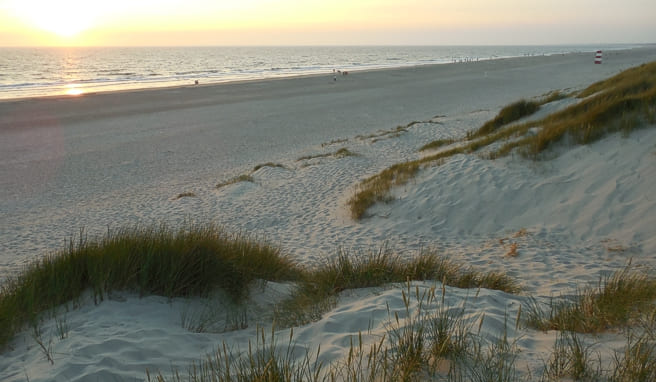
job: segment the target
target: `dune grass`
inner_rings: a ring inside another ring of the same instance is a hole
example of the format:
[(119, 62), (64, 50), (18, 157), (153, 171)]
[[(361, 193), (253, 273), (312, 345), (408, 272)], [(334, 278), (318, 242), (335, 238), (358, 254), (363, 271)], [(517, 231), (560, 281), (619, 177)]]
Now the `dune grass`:
[(234, 184), (241, 182), (254, 182), (253, 176), (245, 174), (242, 174), (242, 175), (234, 177), (226, 181), (219, 183), (215, 186), (218, 189), (222, 188), (229, 185)]
[(487, 135), (494, 132), (500, 128), (536, 112), (540, 107), (540, 103), (533, 101), (521, 100), (503, 107), (501, 110), (493, 119), (487, 122), (474, 132), (468, 133), (467, 138), (469, 141)]
[(207, 296), (219, 288), (235, 302), (244, 298), (252, 282), (256, 280), (291, 281), (298, 283), (298, 292), (278, 312), (285, 312), (287, 323), (315, 320), (334, 305), (338, 293), (346, 289), (376, 286), (409, 280), (433, 279), (462, 287), (485, 287), (513, 292), (520, 290), (515, 281), (502, 274), (483, 274), (454, 265), (432, 253), (407, 261), (383, 251), (361, 259), (341, 253), (335, 260), (315, 269), (305, 269), (294, 263), (277, 248), (241, 235), (229, 234), (214, 225), (191, 224), (176, 230), (163, 225), (156, 227), (133, 227), (109, 232), (100, 240), (88, 240), (82, 231), (78, 241), (71, 240), (66, 248), (31, 264), (19, 275), (6, 281), (0, 292), (0, 348), (7, 344), (17, 332), (29, 325), (36, 327), (42, 314), (78, 298), (89, 290), (97, 303), (113, 291), (133, 291), (143, 295), (155, 294), (170, 297)]
[(406, 132), (409, 126), (407, 125), (405, 126), (398, 126), (394, 129), (385, 131), (381, 131), (373, 134), (367, 135), (360, 135), (356, 136), (356, 139), (363, 139), (361, 140), (370, 139), (374, 139), (374, 142), (381, 138), (386, 137), (399, 137), (402, 133)]
[(343, 148), (331, 153), (320, 154), (304, 156), (297, 159), (297, 161), (312, 160), (310, 159), (325, 158), (332, 157), (337, 158), (354, 157), (359, 155), (353, 152), (346, 148)]
[(632, 382), (634, 381), (647, 382), (656, 380), (656, 339), (653, 322), (642, 333), (636, 334), (629, 332), (627, 336), (627, 343), (623, 352), (615, 354), (612, 376), (608, 379), (613, 382)]
[(535, 158), (541, 153), (567, 138), (576, 144), (588, 144), (600, 139), (608, 134), (620, 131), (626, 136), (634, 129), (643, 126), (654, 125), (656, 121), (656, 61), (625, 71), (604, 81), (593, 84), (579, 94), (580, 102), (540, 120), (517, 127), (512, 133), (520, 136), (533, 127), (541, 127), (538, 134), (524, 137), (516, 141), (508, 143), (495, 152), (492, 157), (503, 156), (516, 149), (528, 157)]
[(549, 359), (545, 364), (542, 379), (546, 381), (559, 381), (566, 378), (570, 378), (576, 381), (596, 381), (602, 379), (600, 366), (594, 364), (591, 349), (576, 332), (566, 331), (560, 331), (554, 344), (554, 349)]
[(573, 331), (583, 333), (597, 333), (627, 325), (637, 321), (644, 312), (650, 312), (656, 298), (656, 280), (642, 273), (636, 272), (627, 267), (626, 268), (600, 280), (597, 286), (583, 288), (573, 300), (560, 303), (552, 302), (548, 314), (535, 304), (528, 309), (527, 322), (529, 326), (542, 330), (556, 330)]
[(513, 279), (502, 273), (493, 272), (484, 273), (460, 266), (438, 255), (434, 252), (426, 251), (411, 259), (405, 260), (385, 250), (363, 255), (352, 255), (342, 252), (337, 257), (314, 269), (308, 270), (301, 281), (294, 296), (279, 307), (275, 315), (275, 321), (281, 326), (291, 326), (303, 324), (319, 319), (323, 313), (335, 306), (338, 293), (348, 289), (378, 287), (394, 283), (401, 283), (411, 280), (433, 280), (442, 282), (446, 285), (462, 288), (486, 288), (504, 291), (510, 293), (518, 293), (521, 289), (520, 285)]
[[(258, 329), (258, 336), (254, 344), (249, 342), (248, 350), (228, 349), (225, 343), (206, 359), (194, 364), (188, 368), (187, 376), (181, 376), (177, 370), (172, 370), (170, 379), (160, 373), (152, 378), (148, 372), (148, 380), (163, 381), (338, 381), (421, 381), (439, 365), (430, 361), (438, 355), (441, 359), (454, 359), (465, 356), (475, 338), (468, 333), (473, 325), (450, 313), (441, 301), (442, 309), (431, 309), (439, 303), (435, 288), (421, 292), (417, 289), (413, 292), (409, 282), (402, 292), (405, 309), (404, 319), (400, 318), (398, 313), (388, 311), (389, 319), (387, 334), (377, 342), (365, 347), (362, 332), (351, 338), (351, 345), (344, 360), (328, 365), (319, 362), (320, 347), (315, 352), (308, 348), (300, 359), (293, 357), (296, 347), (291, 329), (286, 346), (278, 346), (273, 326), (268, 343), (264, 328)], [(413, 298), (417, 300), (416, 308), (411, 308)], [(449, 343), (448, 347), (444, 345), (445, 340)]]
[(413, 179), (420, 170), (425, 166), (438, 164), (444, 159), (457, 154), (469, 152), (471, 148), (460, 146), (419, 159), (396, 164), (364, 180), (358, 185), (354, 194), (347, 202), (353, 219), (358, 220), (367, 216), (367, 210), (376, 203), (383, 202), (390, 202), (394, 199), (390, 196), (390, 191), (393, 187), (403, 185)]
[(450, 145), (459, 141), (455, 139), (440, 139), (431, 142), (423, 146), (418, 150), (421, 151), (434, 150), (442, 147)]
[(259, 164), (255, 166), (254, 167), (252, 171), (253, 172), (255, 172), (262, 168), (266, 167), (277, 168), (285, 168), (285, 166), (281, 164), (270, 162), (266, 162), (268, 163)]
[[(277, 346), (273, 327), (268, 343), (261, 328), (255, 346), (249, 345), (247, 351), (228, 350), (225, 344), (205, 360), (192, 365), (184, 377), (174, 370), (169, 379), (160, 373), (153, 379), (159, 381), (331, 381), (421, 381), (428, 380), (451, 381), (500, 381), (515, 382), (531, 380), (548, 381), (574, 380), (578, 381), (651, 382), (656, 378), (656, 309), (652, 308), (640, 321), (637, 329), (626, 330), (627, 343), (624, 349), (614, 352), (614, 360), (609, 364), (593, 351), (595, 340), (585, 339), (576, 331), (561, 330), (556, 337), (553, 350), (541, 371), (522, 375), (516, 363), (520, 351), (517, 342), (508, 338), (508, 316), (502, 333), (488, 339), (480, 335), (480, 329), (485, 319), (484, 315), (465, 316), (466, 300), (460, 308), (445, 304), (446, 288), (412, 286), (408, 281), (402, 288), (403, 308), (399, 311), (388, 310), (386, 334), (367, 346), (362, 332), (352, 337), (350, 347), (341, 360), (328, 364), (319, 361), (321, 349), (301, 349), (301, 357), (289, 356), (298, 350), (291, 330), (287, 346)], [(629, 282), (632, 277), (622, 271), (612, 278)], [(518, 312), (516, 329), (521, 316)], [(609, 282), (604, 287), (614, 288)]]
[[(272, 247), (237, 235), (231, 235), (212, 225), (190, 225), (177, 231), (166, 227), (144, 228), (135, 227), (108, 233), (102, 240), (88, 241), (83, 235), (64, 250), (32, 264), (23, 273), (4, 284), (0, 296), (0, 338), (5, 346), (16, 331), (33, 324), (35, 338), (46, 354), (50, 354), (49, 344), (39, 336), (38, 315), (77, 298), (87, 289), (99, 301), (112, 291), (131, 290), (143, 294), (158, 294), (171, 297), (206, 295), (219, 288), (235, 298), (243, 297), (254, 279), (295, 281), (299, 287), (292, 299), (279, 313), (308, 318), (307, 312), (314, 309), (318, 316), (333, 306), (339, 292), (349, 289), (399, 284), (408, 286), (402, 293), (406, 313), (391, 312), (386, 336), (365, 348), (361, 336), (352, 346), (344, 361), (329, 365), (319, 362), (320, 347), (300, 358), (291, 331), (287, 346), (277, 344), (273, 327), (270, 338), (260, 329), (256, 342), (246, 350), (228, 348), (225, 344), (205, 360), (191, 366), (186, 377), (175, 370), (169, 380), (226, 381), (371, 381), (424, 380), (432, 375), (450, 381), (475, 380), (520, 381), (515, 365), (517, 346), (503, 334), (495, 343), (475, 335), (476, 321), (480, 330), (484, 317), (465, 319), (465, 308), (445, 305), (445, 285), (467, 288), (489, 288), (515, 293), (520, 289), (513, 280), (502, 274), (484, 274), (457, 265), (429, 250), (408, 261), (383, 249), (366, 255), (342, 252), (334, 259), (315, 269), (301, 269)], [(569, 305), (559, 305), (546, 317), (529, 313), (528, 322), (542, 322), (540, 329), (564, 331), (556, 342), (553, 356), (545, 367), (544, 375), (558, 379), (564, 377), (596, 378), (601, 375), (588, 348), (574, 332), (595, 332), (637, 325), (644, 329), (628, 333), (626, 350), (616, 353), (613, 366), (603, 377), (610, 381), (651, 381), (656, 373), (656, 310), (652, 302), (656, 299), (656, 281), (626, 269), (602, 280), (597, 287), (581, 293), (581, 298)], [(429, 290), (411, 289), (409, 280), (434, 280), (442, 282), (441, 297), (436, 286)], [(148, 380), (167, 381), (160, 373), (153, 377)], [(61, 335), (66, 336), (66, 328), (62, 328)]]
[(276, 248), (238, 235), (229, 234), (214, 225), (191, 225), (176, 231), (165, 226), (153, 228), (136, 227), (108, 232), (102, 240), (93, 241), (87, 240), (82, 233), (78, 242), (71, 241), (67, 248), (33, 263), (17, 276), (4, 282), (0, 293), (0, 347), (6, 344), (16, 333), (27, 325), (34, 325), (42, 313), (79, 298), (87, 290), (92, 291), (95, 300), (100, 302), (108, 292), (119, 290), (135, 291), (143, 295), (154, 294), (170, 297), (181, 296), (204, 296), (217, 288), (222, 289), (236, 301), (246, 293), (248, 284), (255, 279), (276, 280), (297, 280), (302, 271)]
[(193, 192), (184, 192), (179, 194), (178, 194), (175, 199), (178, 200), (183, 198), (192, 197), (196, 197), (197, 195)]
[(404, 306), (400, 311), (391, 311), (388, 307), (388, 319), (385, 325), (386, 333), (374, 342), (366, 345), (363, 333), (352, 336), (350, 346), (343, 359), (329, 364), (319, 362), (321, 348), (307, 349), (297, 359), (291, 356), (297, 350), (291, 329), (286, 347), (276, 345), (275, 332), (272, 327), (270, 339), (267, 344), (263, 329), (259, 329), (255, 347), (250, 342), (247, 351), (239, 349), (228, 350), (225, 344), (206, 359), (192, 365), (185, 376), (181, 376), (177, 370), (172, 370), (170, 379), (160, 373), (152, 378), (148, 374), (148, 380), (167, 381), (351, 381), (413, 381), (434, 380), (457, 381), (518, 381), (515, 362), (518, 352), (516, 345), (503, 334), (497, 341), (484, 339), (475, 333), (475, 327), (482, 324), (484, 316), (464, 317), (465, 307), (450, 307), (445, 304), (445, 289), (429, 288), (412, 287), (408, 281), (401, 290)]
[(267, 381), (274, 382), (313, 382), (324, 381), (328, 380), (322, 373), (323, 365), (318, 360), (319, 353), (315, 354), (306, 353), (304, 358), (300, 361), (295, 358), (295, 347), (292, 329), (286, 347), (279, 344), (273, 327), (269, 336), (263, 328), (258, 328), (256, 339), (253, 343), (249, 341), (248, 350), (242, 352), (237, 349), (230, 348), (224, 343), (205, 359), (191, 365), (188, 369), (187, 376), (181, 375), (178, 370), (173, 370), (169, 379), (160, 372), (151, 376), (150, 372), (146, 371), (147, 381), (162, 382), (166, 381), (227, 382)]
[[(375, 204), (392, 200), (390, 193), (392, 188), (405, 184), (415, 177), (423, 167), (443, 162), (447, 158), (459, 154), (475, 152), (496, 142), (507, 142), (487, 156), (491, 159), (502, 157), (516, 151), (530, 159), (539, 159), (540, 154), (569, 138), (573, 144), (588, 144), (600, 139), (610, 133), (621, 131), (625, 137), (634, 129), (645, 126), (656, 126), (656, 62), (651, 62), (625, 71), (608, 79), (591, 85), (578, 95), (581, 101), (564, 109), (539, 120), (518, 124), (507, 125), (538, 110), (541, 104), (551, 99), (562, 99), (562, 94), (558, 92), (550, 95), (542, 102), (522, 100), (504, 107), (497, 116), (466, 136), (457, 146), (416, 160), (396, 164), (364, 180), (357, 186), (354, 194), (347, 202), (353, 219), (359, 220), (367, 216), (367, 210)], [(434, 149), (459, 142), (447, 140), (438, 140), (424, 145), (420, 150)], [(532, 128), (540, 129), (536, 134), (528, 134)]]
[(238, 183), (243, 182), (248, 182), (253, 183), (254, 181), (252, 174), (261, 169), (265, 167), (277, 168), (281, 168), (285, 169), (286, 167), (284, 165), (271, 162), (266, 162), (268, 163), (258, 164), (252, 169), (249, 174), (245, 174), (239, 175), (222, 182), (218, 183), (215, 187), (216, 189), (220, 189), (227, 186)]

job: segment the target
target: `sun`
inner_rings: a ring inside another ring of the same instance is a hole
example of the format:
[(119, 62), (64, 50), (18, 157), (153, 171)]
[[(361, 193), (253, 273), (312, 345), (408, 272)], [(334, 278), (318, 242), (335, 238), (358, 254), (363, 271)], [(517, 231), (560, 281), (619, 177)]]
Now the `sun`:
[(83, 0), (65, 0), (55, 1), (21, 0), (12, 2), (12, 7), (18, 16), (33, 27), (55, 34), (60, 37), (65, 38), (71, 38), (92, 27), (99, 14), (99, 10), (94, 5), (95, 1)]

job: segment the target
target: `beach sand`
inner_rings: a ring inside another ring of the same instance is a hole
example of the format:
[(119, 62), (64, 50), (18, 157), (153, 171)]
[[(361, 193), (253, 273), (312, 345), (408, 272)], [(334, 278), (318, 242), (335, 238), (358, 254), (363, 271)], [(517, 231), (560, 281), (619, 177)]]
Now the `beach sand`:
[[(336, 256), (341, 248), (355, 253), (388, 247), (403, 256), (412, 256), (425, 248), (434, 248), (456, 262), (483, 271), (505, 271), (525, 287), (521, 296), (483, 290), (478, 293), (447, 287), (447, 301), (454, 306), (467, 305), (468, 318), (486, 313), (482, 333), (491, 338), (503, 335), (505, 318), (515, 318), (518, 307), (532, 297), (543, 299), (573, 293), (577, 287), (625, 266), (631, 260), (635, 266), (651, 270), (656, 264), (656, 205), (650, 191), (656, 186), (656, 131), (639, 129), (628, 137), (613, 135), (597, 143), (564, 150), (550, 160), (531, 162), (515, 156), (493, 161), (474, 155), (458, 155), (440, 166), (423, 171), (415, 181), (394, 191), (395, 202), (373, 207), (370, 218), (353, 222), (345, 206), (359, 181), (395, 163), (420, 157), (417, 148), (437, 138), (459, 138), (493, 117), (506, 104), (524, 98), (539, 97), (553, 91), (571, 92), (641, 63), (656, 60), (656, 47), (605, 52), (603, 65), (594, 65), (594, 54), (586, 53), (509, 59), (350, 73), (334, 82), (331, 74), (298, 78), (0, 102), (0, 279), (20, 269), (25, 263), (56, 249), (83, 227), (87, 235), (102, 235), (108, 228), (190, 221), (212, 222), (268, 240), (300, 263), (311, 266)], [(88, 304), (66, 313), (69, 331), (66, 339), (55, 337), (56, 320), (44, 321), (43, 332), (50, 334), (55, 365), (49, 363), (28, 331), (20, 335), (0, 358), (0, 379), (10, 381), (144, 379), (146, 370), (168, 372), (173, 366), (183, 370), (224, 342), (243, 350), (255, 339), (257, 322), (266, 324), (273, 303), (286, 295), (290, 286), (270, 283), (258, 287), (248, 308), (249, 328), (225, 333), (192, 333), (182, 327), (180, 313), (218, 302), (190, 301), (122, 294), (98, 305)], [(298, 347), (312, 351), (321, 345), (321, 359), (327, 362), (342, 360), (354, 334), (367, 333), (366, 340), (375, 343), (385, 332), (390, 310), (403, 310), (401, 286), (343, 292), (337, 307), (315, 323), (293, 330)], [(518, 340), (523, 370), (536, 370), (548, 356), (557, 334), (515, 328), (511, 321), (508, 335)], [(596, 347), (615, 350), (626, 343), (623, 337), (606, 336)], [(217, 184), (248, 172), (254, 180), (216, 188)], [(359, 155), (350, 157), (317, 156), (333, 153), (344, 147)], [(518, 247), (518, 257), (505, 256), (513, 242)], [(283, 167), (265, 166), (252, 173), (253, 166), (270, 162)], [(417, 121), (403, 133), (387, 133)], [(564, 106), (566, 100), (547, 105), (553, 110)], [(284, 329), (277, 336), (285, 341), (290, 332)], [(417, 287), (429, 288), (437, 284), (416, 282)]]

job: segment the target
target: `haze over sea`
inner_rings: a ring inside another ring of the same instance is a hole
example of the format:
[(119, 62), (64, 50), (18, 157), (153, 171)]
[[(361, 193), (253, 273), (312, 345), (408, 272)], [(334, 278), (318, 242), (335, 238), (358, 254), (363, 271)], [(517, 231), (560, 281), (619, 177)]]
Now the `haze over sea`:
[(43, 48), (0, 48), (0, 99), (20, 98), (185, 85), (192, 84), (196, 81), (202, 84), (326, 73), (332, 73), (333, 69), (348, 71), (483, 60), (511, 57), (559, 54), (573, 52), (591, 52), (598, 49), (609, 50), (630, 48), (638, 45), (613, 44), (609, 45), (498, 46), (402, 46), (240, 47), (163, 47)]

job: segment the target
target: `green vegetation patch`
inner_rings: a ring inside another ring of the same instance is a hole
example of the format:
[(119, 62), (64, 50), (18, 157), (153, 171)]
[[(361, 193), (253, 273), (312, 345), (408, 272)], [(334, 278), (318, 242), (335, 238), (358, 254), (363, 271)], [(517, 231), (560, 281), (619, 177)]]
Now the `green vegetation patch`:
[(106, 293), (117, 290), (135, 291), (143, 295), (154, 294), (170, 297), (181, 296), (205, 296), (216, 288), (224, 289), (234, 300), (241, 299), (248, 289), (248, 285), (255, 279), (274, 280), (297, 280), (302, 271), (276, 248), (238, 235), (227, 234), (213, 225), (203, 225), (173, 230), (164, 226), (153, 228), (137, 227), (110, 232), (100, 241), (88, 241), (82, 237), (78, 243), (71, 242), (65, 250), (45, 257), (27, 267), (20, 275), (5, 282), (0, 293), (0, 347), (6, 344), (23, 326), (37, 323), (39, 314), (78, 298), (87, 290), (91, 290), (96, 301), (101, 301)]
[(495, 118), (487, 122), (476, 131), (468, 135), (468, 139), (470, 140), (490, 134), (500, 128), (536, 112), (540, 108), (540, 104), (537, 102), (524, 100), (520, 100), (502, 108), (501, 110)]

